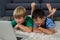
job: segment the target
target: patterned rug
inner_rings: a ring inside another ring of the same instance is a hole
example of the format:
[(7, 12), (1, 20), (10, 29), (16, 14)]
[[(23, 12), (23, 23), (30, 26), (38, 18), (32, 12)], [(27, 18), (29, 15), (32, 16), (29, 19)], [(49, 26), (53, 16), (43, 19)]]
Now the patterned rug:
[(42, 33), (36, 33), (32, 32), (30, 33), (19, 31), (21, 30), (16, 31), (16, 36), (18, 37), (22, 37), (22, 39), (20, 40), (60, 40), (60, 21), (55, 21), (56, 25), (55, 29), (57, 32), (55, 34), (49, 35)]

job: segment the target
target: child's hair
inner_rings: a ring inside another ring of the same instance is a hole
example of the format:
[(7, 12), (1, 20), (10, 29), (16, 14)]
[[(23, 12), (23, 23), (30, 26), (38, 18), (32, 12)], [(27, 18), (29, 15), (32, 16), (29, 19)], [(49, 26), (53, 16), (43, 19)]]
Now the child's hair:
[(27, 16), (26, 15), (26, 9), (24, 7), (20, 6), (19, 6), (14, 10), (13, 15), (14, 18), (19, 18)]
[(44, 11), (41, 9), (35, 9), (32, 15), (32, 18), (35, 19), (38, 17), (42, 19), (45, 15)]

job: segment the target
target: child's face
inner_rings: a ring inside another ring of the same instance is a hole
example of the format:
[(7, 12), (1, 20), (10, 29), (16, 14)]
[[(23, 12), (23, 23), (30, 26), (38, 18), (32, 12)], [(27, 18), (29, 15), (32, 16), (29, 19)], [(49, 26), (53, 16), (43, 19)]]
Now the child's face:
[(41, 27), (39, 26), (44, 25), (46, 17), (43, 17), (42, 19), (38, 17), (35, 19), (34, 18), (34, 22), (38, 25), (37, 26)]
[(22, 18), (15, 18), (15, 20), (18, 24), (22, 24), (24, 22), (25, 18), (21, 17)]

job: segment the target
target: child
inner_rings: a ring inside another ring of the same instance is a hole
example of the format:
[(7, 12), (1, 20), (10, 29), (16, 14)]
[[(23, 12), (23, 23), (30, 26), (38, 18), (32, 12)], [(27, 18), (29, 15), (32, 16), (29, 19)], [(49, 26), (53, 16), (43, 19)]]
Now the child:
[(26, 16), (26, 9), (24, 7), (20, 6), (16, 8), (13, 13), (14, 20), (11, 22), (12, 26), (16, 29), (18, 28), (22, 30), (23, 31), (27, 32), (31, 32), (32, 31), (31, 26), (32, 28), (31, 24), (32, 26), (31, 21), (32, 23), (31, 19), (32, 20), (30, 17)]
[(34, 10), (34, 11), (32, 15), (33, 21), (34, 19), (34, 25), (33, 26), (38, 29), (42, 32), (47, 34), (51, 34), (55, 33), (55, 30), (53, 29), (55, 26), (55, 25), (51, 18), (45, 16), (45, 14), (43, 10), (41, 9), (38, 9)]
[[(47, 3), (46, 5), (50, 13), (47, 17), (51, 18), (52, 20), (53, 18), (53, 16), (56, 10), (56, 8), (52, 8), (50, 4), (51, 3)], [(31, 5), (31, 15), (32, 15), (35, 9), (36, 3), (33, 2)], [(38, 14), (37, 12), (36, 16)], [(36, 25), (37, 24), (33, 25), (36, 26)], [(36, 29), (35, 32), (37, 32)], [(41, 10), (40, 11), (41, 13)], [(40, 30), (40, 32), (41, 32), (41, 31)]]

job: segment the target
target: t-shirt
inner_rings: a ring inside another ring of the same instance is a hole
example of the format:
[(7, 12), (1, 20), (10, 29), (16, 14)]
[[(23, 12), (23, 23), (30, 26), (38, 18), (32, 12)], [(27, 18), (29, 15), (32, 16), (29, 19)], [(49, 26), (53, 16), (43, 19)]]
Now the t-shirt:
[(49, 28), (54, 28), (56, 26), (54, 22), (51, 18), (47, 18), (46, 23), (46, 27)]

